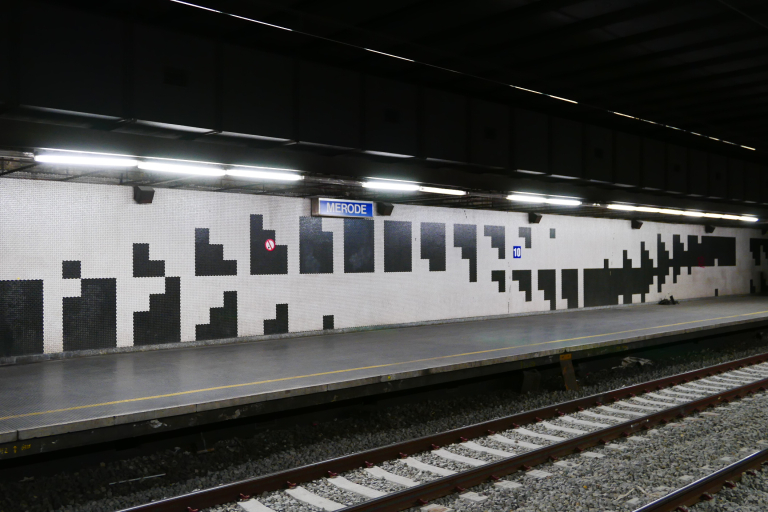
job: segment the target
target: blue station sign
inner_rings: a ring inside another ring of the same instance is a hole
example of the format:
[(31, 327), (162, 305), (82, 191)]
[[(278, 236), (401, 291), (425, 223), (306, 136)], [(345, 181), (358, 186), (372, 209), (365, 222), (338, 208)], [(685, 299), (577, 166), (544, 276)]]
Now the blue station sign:
[(374, 203), (371, 201), (359, 201), (338, 199), (320, 198), (312, 198), (312, 216), (340, 217), (363, 218), (373, 218), (374, 214)]

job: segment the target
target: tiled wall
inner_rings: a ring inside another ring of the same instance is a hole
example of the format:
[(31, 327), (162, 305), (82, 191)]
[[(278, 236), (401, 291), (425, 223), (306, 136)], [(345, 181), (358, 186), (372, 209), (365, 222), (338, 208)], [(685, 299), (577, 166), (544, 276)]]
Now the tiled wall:
[[(646, 222), (640, 230), (631, 230), (628, 221), (545, 215), (539, 224), (528, 224), (527, 214), (397, 205), (392, 216), (350, 220), (310, 217), (310, 200), (275, 197), (158, 189), (152, 205), (135, 204), (129, 187), (0, 179), (0, 357), (18, 355), (368, 326), (658, 300), (670, 294), (682, 298), (748, 293), (765, 289), (760, 273), (766, 266), (768, 243), (756, 229), (720, 229), (706, 236), (702, 226)], [(267, 239), (277, 242), (273, 251), (264, 246)]]

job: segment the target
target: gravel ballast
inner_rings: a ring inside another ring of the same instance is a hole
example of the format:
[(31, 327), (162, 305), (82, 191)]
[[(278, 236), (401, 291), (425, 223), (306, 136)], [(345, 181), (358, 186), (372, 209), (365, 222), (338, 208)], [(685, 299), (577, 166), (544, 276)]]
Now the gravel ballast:
[[(559, 462), (540, 465), (535, 468), (552, 474), (545, 478), (534, 478), (524, 471), (513, 474), (504, 479), (522, 484), (520, 488), (510, 491), (488, 484), (471, 489), (488, 498), (480, 503), (471, 503), (454, 495), (433, 501), (459, 512), (477, 512), (489, 510), (509, 510), (517, 512), (622, 511), (634, 510), (668, 493), (764, 448), (768, 430), (768, 393), (762, 392), (752, 399), (748, 398), (711, 410), (714, 414), (698, 415), (615, 442), (627, 449), (614, 451), (606, 447), (594, 447), (590, 452), (600, 454), (602, 458), (574, 455)], [(754, 510), (768, 510), (765, 494), (753, 494), (749, 485), (718, 498), (714, 503), (733, 500), (731, 509), (716, 507), (700, 510), (747, 510), (737, 507), (743, 502), (763, 507)]]
[[(21, 472), (17, 480), (0, 482), (0, 511), (111, 511), (230, 482), (287, 469), (528, 410), (764, 352), (768, 349), (764, 341), (756, 341), (750, 350), (699, 351), (694, 354), (696, 361), (672, 359), (650, 366), (615, 369), (589, 377), (581, 392), (563, 391), (522, 394), (505, 389), (474, 396), (452, 396), (420, 402), (376, 408), (364, 416), (298, 425), (292, 428), (255, 431), (252, 437), (227, 440), (215, 444), (211, 453), (198, 454), (182, 450), (167, 450), (147, 456), (26, 480)], [(424, 482), (438, 477), (397, 463), (386, 463), (380, 467), (393, 473)], [(273, 494), (274, 510), (313, 511), (312, 507)], [(630, 454), (656, 446), (655, 441), (647, 447), (635, 445), (621, 451), (602, 449), (606, 456), (619, 461)], [(684, 427), (666, 427), (652, 437), (675, 439), (674, 435), (696, 430), (698, 422)], [(577, 467), (568, 469), (555, 466), (544, 469), (554, 474), (560, 471), (578, 472), (588, 464), (598, 464), (606, 459), (579, 461)], [(142, 482), (109, 485), (113, 482), (162, 473), (166, 476)], [(495, 456), (462, 449), (459, 454), (482, 460), (493, 460)], [(521, 449), (486, 441), (478, 443), (488, 447), (520, 453)], [(561, 437), (571, 437), (566, 432), (539, 430), (540, 425), (530, 425), (529, 429)], [(491, 506), (463, 504), (463, 510), (497, 510)], [(529, 510), (590, 510), (574, 503), (572, 508), (546, 508)], [(563, 485), (562, 477), (557, 491), (569, 496), (574, 487)], [(552, 421), (561, 426), (590, 431), (587, 426)], [(597, 410), (601, 414), (626, 420), (630, 417)], [(434, 465), (455, 464), (458, 470), (467, 465), (442, 460)], [(547, 445), (532, 438), (520, 436), (519, 441)], [(610, 422), (581, 415), (580, 420)], [(612, 506), (614, 510), (626, 510), (620, 501)], [(702, 417), (702, 422), (717, 421), (716, 417)], [(552, 477), (539, 482), (543, 485), (557, 480)], [(756, 438), (768, 438), (768, 433), (764, 433)], [(229, 505), (214, 510), (230, 510)], [(642, 497), (631, 494), (626, 498)], [(511, 504), (506, 510), (515, 510)], [(355, 494), (348, 501), (354, 502)]]

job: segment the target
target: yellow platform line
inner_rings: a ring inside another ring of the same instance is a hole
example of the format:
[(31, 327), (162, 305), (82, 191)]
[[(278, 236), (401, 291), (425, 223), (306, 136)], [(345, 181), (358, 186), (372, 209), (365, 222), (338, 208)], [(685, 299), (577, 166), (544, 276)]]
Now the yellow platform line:
[(450, 355), (439, 356), (408, 361), (390, 363), (316, 373), (296, 376), (212, 387), (157, 395), (127, 399), (35, 412), (0, 417), (0, 421), (5, 420), (78, 410), (164, 398), (257, 385), (316, 377), (379, 368), (390, 367), (415, 363), (490, 353), (507, 350), (540, 346), (550, 344), (622, 334), (712, 321), (764, 314), (768, 314), (768, 310), (757, 312), (682, 322), (651, 327), (646, 327), (608, 333), (590, 335), (529, 344), (504, 347)]

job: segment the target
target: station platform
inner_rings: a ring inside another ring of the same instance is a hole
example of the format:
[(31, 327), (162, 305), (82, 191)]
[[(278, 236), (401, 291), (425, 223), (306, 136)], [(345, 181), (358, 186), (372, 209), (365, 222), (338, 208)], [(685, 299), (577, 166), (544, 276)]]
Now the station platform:
[(345, 333), (339, 333), (245, 343), (95, 356), (0, 367), (0, 460), (90, 444), (342, 400), (557, 362), (563, 353), (571, 353), (574, 360), (701, 337), (768, 326), (768, 297), (734, 296), (681, 302), (678, 306), (640, 305), (552, 313)]

